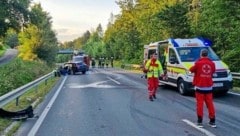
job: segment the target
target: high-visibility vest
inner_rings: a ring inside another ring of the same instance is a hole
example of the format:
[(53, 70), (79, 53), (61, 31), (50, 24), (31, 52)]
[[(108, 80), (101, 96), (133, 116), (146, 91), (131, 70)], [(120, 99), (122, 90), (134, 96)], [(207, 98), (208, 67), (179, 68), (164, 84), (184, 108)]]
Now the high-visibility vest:
[(153, 77), (158, 78), (163, 72), (161, 64), (159, 60), (156, 60), (154, 63), (151, 58), (150, 60), (148, 60), (145, 66), (145, 70), (146, 68), (148, 70), (147, 75), (148, 79), (150, 77)]

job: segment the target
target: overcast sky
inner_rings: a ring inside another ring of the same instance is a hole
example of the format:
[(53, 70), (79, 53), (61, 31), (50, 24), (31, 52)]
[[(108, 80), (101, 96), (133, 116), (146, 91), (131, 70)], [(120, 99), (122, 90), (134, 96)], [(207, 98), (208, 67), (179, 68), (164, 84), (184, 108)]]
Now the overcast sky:
[(52, 18), (53, 24), (53, 28), (57, 33), (58, 40), (62, 42), (66, 41), (70, 41), (75, 39), (78, 37), (82, 36), (82, 34), (88, 30), (95, 30), (100, 22), (104, 30), (105, 28), (106, 30), (106, 26), (110, 17), (111, 12), (115, 15), (120, 13), (120, 9), (116, 3), (115, 4), (115, 0), (33, 0), (34, 2), (38, 3), (40, 2), (42, 6), (44, 11), (48, 12)]

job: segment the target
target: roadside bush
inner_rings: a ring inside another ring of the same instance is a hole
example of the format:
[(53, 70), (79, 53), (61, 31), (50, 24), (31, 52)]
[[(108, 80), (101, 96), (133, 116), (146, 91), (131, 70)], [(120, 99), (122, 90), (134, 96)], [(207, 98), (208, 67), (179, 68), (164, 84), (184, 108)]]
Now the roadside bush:
[(45, 74), (49, 73), (51, 70), (51, 68), (44, 63), (43, 62), (25, 61), (22, 60), (18, 58), (16, 59), (15, 59), (9, 63), (1, 67), (0, 68), (1, 77), (0, 80), (0, 96), (11, 91), (36, 79), (39, 77), (43, 76)]
[(2, 44), (0, 44), (0, 50), (3, 50), (4, 49)]

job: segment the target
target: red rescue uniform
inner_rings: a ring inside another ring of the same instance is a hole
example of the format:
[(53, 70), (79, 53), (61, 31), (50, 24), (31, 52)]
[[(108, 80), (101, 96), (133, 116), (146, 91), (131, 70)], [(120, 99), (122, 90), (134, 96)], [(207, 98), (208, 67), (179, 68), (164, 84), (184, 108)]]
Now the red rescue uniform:
[(152, 97), (156, 98), (156, 93), (159, 83), (159, 77), (162, 72), (162, 67), (160, 61), (156, 59), (153, 58), (151, 59), (146, 62), (145, 69), (147, 69), (148, 73), (147, 71), (148, 87), (149, 99), (152, 100)]
[(215, 64), (207, 57), (203, 57), (194, 63), (196, 64), (190, 68), (190, 70), (193, 74), (194, 73), (193, 85), (194, 85), (196, 90), (195, 93), (197, 104), (196, 103), (197, 111), (197, 115), (200, 120), (202, 120), (203, 116), (203, 108), (204, 102), (205, 102), (209, 112), (209, 116), (210, 120), (215, 120), (215, 110), (213, 102), (212, 90), (213, 84), (212, 76), (216, 69), (215, 68)]

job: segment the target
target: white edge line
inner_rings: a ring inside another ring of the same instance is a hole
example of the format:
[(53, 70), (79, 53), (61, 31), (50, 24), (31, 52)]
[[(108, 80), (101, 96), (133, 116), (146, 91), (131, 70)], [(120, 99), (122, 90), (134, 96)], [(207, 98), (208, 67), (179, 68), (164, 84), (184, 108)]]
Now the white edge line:
[(63, 81), (54, 95), (44, 110), (40, 116), (37, 121), (32, 128), (28, 134), (28, 136), (34, 136), (40, 127), (45, 118), (52, 106), (57, 97), (61, 90), (67, 78), (67, 77), (66, 75)]
[(106, 77), (117, 84), (119, 84), (120, 86), (121, 83), (111, 78), (112, 77)]
[(240, 94), (239, 93), (229, 92), (228, 93), (230, 94), (240, 96)]
[(194, 128), (207, 135), (208, 136), (216, 136), (216, 135), (203, 128), (200, 128), (192, 122), (186, 119), (183, 119), (181, 120)]

